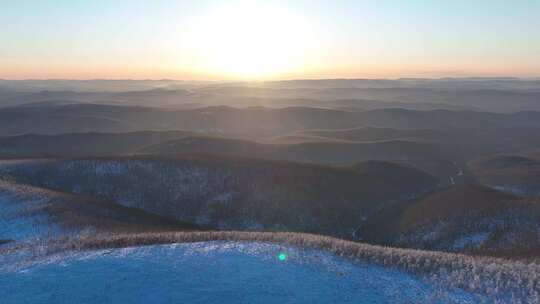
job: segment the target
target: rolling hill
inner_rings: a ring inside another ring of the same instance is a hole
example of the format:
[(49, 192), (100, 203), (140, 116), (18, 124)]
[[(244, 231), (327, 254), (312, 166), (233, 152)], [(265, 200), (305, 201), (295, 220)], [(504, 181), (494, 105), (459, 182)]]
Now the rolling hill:
[(490, 187), (522, 196), (540, 196), (540, 161), (525, 156), (515, 155), (497, 155), (478, 159), (469, 162), (468, 166), (478, 181)]
[(140, 157), (98, 159), (35, 160), (6, 162), (0, 169), (3, 178), (39, 187), (96, 197), (155, 214), (170, 217), (182, 221), (218, 229), (274, 230), (313, 232), (350, 238), (355, 238), (356, 231), (363, 221), (380, 209), (434, 190), (438, 187), (438, 181), (433, 177), (415, 169), (394, 164), (365, 163), (350, 167), (332, 167), (261, 160), (185, 156), (172, 158)]
[(366, 142), (355, 142), (320, 138), (316, 141), (286, 144), (271, 144), (223, 137), (219, 134), (208, 136), (186, 131), (141, 131), (139, 132), (113, 133), (72, 133), (52, 135), (33, 134), (14, 136), (0, 137), (0, 157), (67, 157), (132, 155), (139, 154), (162, 155), (190, 155), (197, 154), (293, 161), (308, 163), (340, 165), (350, 165), (358, 162), (372, 160), (391, 161), (413, 166), (448, 181), (450, 177), (455, 179), (464, 162), (479, 152), (455, 145), (451, 146), (443, 143), (405, 140), (397, 140)]
[(197, 135), (195, 133), (179, 131), (163, 131), (159, 132), (151, 131), (142, 131), (138, 132), (116, 133), (99, 133), (95, 132), (87, 133), (69, 133), (50, 135), (30, 134), (15, 136), (0, 137), (0, 157), (36, 157), (59, 156), (71, 157), (84, 156), (104, 156), (132, 154), (146, 147), (180, 138)]
[(442, 131), (430, 129), (397, 129), (369, 127), (361, 127), (359, 128), (326, 130), (322, 129), (312, 129), (279, 136), (271, 139), (272, 143), (295, 143), (310, 142), (338, 140), (348, 142), (368, 142), (377, 141), (400, 140), (418, 141), (439, 142), (449, 142), (449, 136), (454, 136), (450, 131)]
[(349, 164), (362, 161), (373, 160), (411, 161), (420, 160), (463, 160), (467, 154), (463, 151), (453, 147), (428, 143), (405, 141), (388, 141), (364, 143), (332, 142), (312, 142), (296, 144), (262, 144), (244, 140), (208, 137), (186, 137), (140, 149), (140, 153), (164, 155), (193, 154), (211, 154), (246, 157), (328, 164)]
[(495, 255), (515, 256), (536, 256), (540, 250), (540, 203), (534, 200), (529, 200), (482, 186), (473, 184), (461, 184), (449, 188), (445, 190), (430, 194), (418, 199), (414, 199), (395, 208), (386, 209), (366, 224), (368, 240), (394, 246), (436, 250)]

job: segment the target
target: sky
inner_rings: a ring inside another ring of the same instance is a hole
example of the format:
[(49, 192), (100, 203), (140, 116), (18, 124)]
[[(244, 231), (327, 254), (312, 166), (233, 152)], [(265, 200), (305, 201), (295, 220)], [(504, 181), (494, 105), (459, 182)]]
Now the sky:
[(0, 9), (0, 79), (44, 79), (49, 78), (104, 79), (182, 79), (205, 80), (240, 79), (347, 78), (498, 76), (540, 77), (540, 0), (455, 0), (451, 1), (435, 0), (336, 0), (254, 1), (240, 0), (157, 0), (149, 1), (127, 0), (21, 0), (3, 2)]

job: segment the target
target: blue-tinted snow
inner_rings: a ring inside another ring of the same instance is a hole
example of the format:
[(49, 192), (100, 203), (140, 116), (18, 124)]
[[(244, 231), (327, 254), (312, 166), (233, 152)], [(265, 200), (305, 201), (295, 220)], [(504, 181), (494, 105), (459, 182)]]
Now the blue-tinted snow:
[[(262, 243), (214, 242), (165, 245), (63, 254), (32, 262), (7, 265), (0, 260), (0, 299), (3, 304), (23, 303), (229, 303), (476, 303), (475, 299), (462, 291), (444, 291), (429, 283), (405, 273), (376, 266), (354, 263), (321, 251), (307, 250)], [(283, 262), (276, 257), (282, 252), (287, 254), (287, 260)]]
[(0, 192), (0, 239), (15, 240), (21, 240), (57, 234), (60, 229), (58, 226), (50, 222), (45, 214), (39, 211), (40, 207), (43, 203), (43, 199), (38, 197), (26, 198), (19, 197), (16, 195), (5, 192)]

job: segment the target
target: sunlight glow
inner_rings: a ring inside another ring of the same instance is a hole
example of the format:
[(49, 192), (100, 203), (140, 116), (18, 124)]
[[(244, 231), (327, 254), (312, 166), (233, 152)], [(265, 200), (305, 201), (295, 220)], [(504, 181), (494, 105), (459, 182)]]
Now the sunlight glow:
[(201, 69), (208, 72), (249, 79), (263, 78), (276, 76), (303, 68), (305, 64), (303, 57), (310, 47), (310, 33), (303, 18), (295, 15), (281, 7), (270, 6), (266, 3), (251, 2), (239, 2), (216, 8), (195, 20), (192, 34), (196, 43), (197, 53)]

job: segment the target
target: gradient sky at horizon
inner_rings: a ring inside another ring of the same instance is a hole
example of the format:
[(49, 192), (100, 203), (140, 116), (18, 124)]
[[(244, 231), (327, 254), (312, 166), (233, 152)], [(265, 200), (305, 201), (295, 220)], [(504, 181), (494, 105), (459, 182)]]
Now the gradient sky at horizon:
[(23, 0), (3, 2), (0, 10), (0, 78), (15, 79), (36, 78), (125, 78), (226, 79), (331, 78), (439, 77), (448, 76), (501, 76), (540, 77), (540, 0), (479, 0), (475, 1), (381, 0), (332, 1), (318, 0), (276, 1), (209, 0), (187, 1), (158, 0), (154, 1), (114, 0), (109, 1), (55, 0)]

